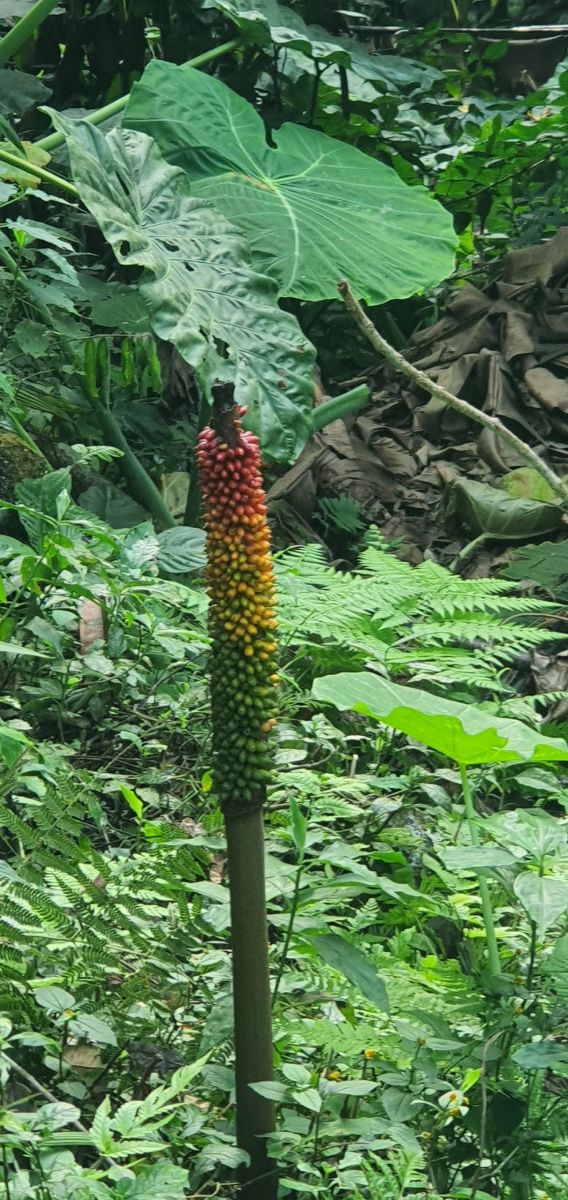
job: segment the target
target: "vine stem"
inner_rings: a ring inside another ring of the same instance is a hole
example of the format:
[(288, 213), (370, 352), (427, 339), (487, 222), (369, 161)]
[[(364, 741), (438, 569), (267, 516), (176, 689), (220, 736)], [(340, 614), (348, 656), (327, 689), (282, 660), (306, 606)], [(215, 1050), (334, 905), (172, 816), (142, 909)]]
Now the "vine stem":
[(562, 500), (568, 506), (568, 484), (549, 467), (532, 448), (510, 430), (496, 417), (481, 411), (434, 381), (424, 372), (412, 364), (397, 350), (382, 337), (352, 292), (347, 281), (341, 280), (338, 284), (338, 289), (352, 318), (378, 355), (384, 357), (389, 364), (433, 397), (467, 418), (489, 429), (516, 452), (521, 459), (536, 471)]
[[(478, 872), (478, 883), (482, 912), (486, 935), (489, 968), (492, 975), (501, 975), (501, 965), (495, 930), (492, 902), (487, 880)], [(476, 814), (470, 782), (466, 766), (459, 764), (466, 817), (472, 845), (477, 847), (480, 843), (476, 822)]]

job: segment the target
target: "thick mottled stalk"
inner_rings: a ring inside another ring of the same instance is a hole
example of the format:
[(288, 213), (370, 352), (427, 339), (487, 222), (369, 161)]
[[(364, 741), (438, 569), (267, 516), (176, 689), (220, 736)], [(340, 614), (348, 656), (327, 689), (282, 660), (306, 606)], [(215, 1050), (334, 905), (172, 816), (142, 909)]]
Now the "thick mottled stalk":
[(215, 788), (222, 806), (226, 824), (231, 905), (238, 1145), (250, 1155), (250, 1166), (242, 1178), (247, 1200), (277, 1200), (277, 1175), (266, 1150), (266, 1136), (275, 1129), (274, 1103), (252, 1090), (251, 1084), (272, 1079), (272, 1034), (264, 876), (264, 843), (262, 808), (271, 768), (270, 731), (275, 722), (276, 652), (274, 583), (258, 439), (240, 428), (244, 410), (234, 407), (231, 388), (217, 389), (212, 424), (200, 433), (197, 453), (207, 536), (207, 581), (210, 600), (211, 666), (211, 697)]

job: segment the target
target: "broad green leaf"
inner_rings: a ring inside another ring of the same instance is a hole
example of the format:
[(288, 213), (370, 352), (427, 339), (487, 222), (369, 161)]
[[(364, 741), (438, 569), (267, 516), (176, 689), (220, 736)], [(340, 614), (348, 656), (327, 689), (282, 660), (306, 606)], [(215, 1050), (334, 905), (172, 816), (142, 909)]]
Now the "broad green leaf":
[(165, 530), (158, 534), (159, 551), (157, 561), (158, 567), (168, 575), (183, 574), (199, 570), (205, 565), (205, 536), (202, 530), (185, 526), (180, 526), (175, 528)]
[(281, 1069), (284, 1077), (295, 1084), (307, 1086), (311, 1078), (311, 1072), (302, 1063), (283, 1063)]
[[(65, 134), (74, 178), (83, 200), (96, 219), (121, 264), (144, 268), (140, 289), (148, 306), (152, 327), (157, 336), (173, 343), (182, 357), (195, 369), (206, 392), (214, 379), (234, 375), (236, 400), (249, 406), (249, 418), (259, 432), (265, 452), (280, 462), (292, 460), (303, 447), (311, 428), (314, 352), (292, 315), (278, 308), (275, 284), (265, 275), (256, 274), (247, 261), (245, 244), (235, 228), (213, 206), (210, 199), (191, 194), (184, 173), (165, 164), (156, 145), (142, 133), (114, 130), (106, 137), (91, 124), (70, 121), (52, 113), (55, 126)], [(227, 348), (230, 363), (218, 356), (218, 343)]]
[(45, 658), (49, 656), (41, 652), (21, 645), (15, 642), (8, 642), (0, 641), (0, 657), (5, 654), (9, 657), (28, 657)]
[(513, 854), (506, 850), (491, 846), (475, 847), (447, 848), (440, 852), (440, 856), (446, 867), (450, 870), (477, 870), (485, 868), (505, 867), (515, 865), (517, 861)]
[(526, 871), (517, 876), (514, 883), (514, 891), (530, 918), (536, 925), (538, 933), (542, 933), (568, 911), (568, 883), (563, 880)]
[(209, 1050), (232, 1038), (234, 1027), (233, 1002), (231, 995), (220, 997), (209, 1011), (203, 1027), (199, 1049), (200, 1054), (204, 1054)]
[(266, 1098), (278, 1102), (282, 1102), (289, 1096), (289, 1090), (286, 1085), (278, 1081), (261, 1081), (249, 1085), (253, 1091)]
[[(15, 485), (15, 493), (17, 502), (24, 507), (19, 512), (19, 519), (24, 527), (34, 549), (40, 549), (45, 535), (53, 526), (53, 521), (60, 522), (71, 503), (70, 490), (71, 477), (69, 468), (61, 468), (36, 478), (24, 480)], [(41, 520), (42, 515), (48, 520)]]
[(328, 964), (338, 971), (380, 1010), (385, 1012), (389, 1012), (389, 1001), (384, 983), (370, 960), (356, 947), (338, 934), (323, 935), (312, 938), (315, 947)]
[(333, 1080), (325, 1081), (325, 1090), (340, 1095), (363, 1096), (369, 1094), (378, 1088), (378, 1083), (372, 1081), (360, 1079), (334, 1081)]
[(392, 1122), (402, 1122), (410, 1120), (416, 1113), (416, 1104), (412, 1095), (405, 1091), (396, 1087), (386, 1087), (382, 1093), (381, 1097), (381, 1101), (387, 1115)]
[(509, 496), (519, 499), (527, 499), (546, 503), (559, 504), (558, 494), (554, 492), (547, 481), (533, 468), (525, 467), (515, 469), (507, 473), (502, 479), (502, 486)]
[(444, 500), (444, 516), (451, 525), (466, 529), (477, 535), (484, 534), (491, 538), (510, 541), (526, 540), (532, 536), (551, 532), (562, 527), (562, 510), (559, 505), (528, 499), (513, 498), (504, 491), (470, 479), (458, 478), (449, 485)]
[(494, 814), (485, 821), (488, 831), (506, 845), (513, 846), (517, 852), (521, 849), (526, 851), (540, 863), (547, 854), (561, 854), (565, 851), (568, 839), (568, 829), (554, 817), (545, 811), (540, 809), (530, 810), (517, 809)]
[(2, 722), (0, 725), (0, 759), (2, 759), (5, 766), (9, 768), (14, 765), (23, 754), (26, 749), (31, 747), (34, 744), (19, 731)]
[(68, 1010), (72, 1010), (75, 1003), (75, 997), (70, 993), (64, 989), (56, 986), (39, 987), (34, 993), (34, 998), (39, 1005), (49, 1011), (58, 1013)]
[(44, 103), (52, 93), (37, 76), (26, 72), (4, 67), (0, 72), (0, 111), (4, 114), (13, 114), (22, 115), (35, 104)]
[(83, 1037), (96, 1044), (116, 1046), (116, 1036), (108, 1023), (94, 1014), (79, 1014), (69, 1021), (70, 1032), (79, 1037)]
[(195, 1168), (198, 1173), (209, 1173), (213, 1171), (217, 1172), (218, 1166), (224, 1166), (231, 1170), (236, 1170), (244, 1164), (248, 1163), (249, 1159), (247, 1152), (236, 1146), (221, 1142), (211, 1141), (199, 1152), (194, 1161)]
[(271, 42), (276, 46), (298, 51), (318, 62), (330, 65), (336, 63), (349, 68), (363, 80), (372, 80), (395, 91), (400, 87), (428, 87), (442, 75), (435, 68), (395, 55), (370, 54), (362, 43), (353, 38), (342, 36), (334, 37), (323, 27), (306, 23), (298, 12), (273, 0), (263, 0), (256, 4), (248, 0), (209, 0), (210, 4), (232, 20), (239, 30), (261, 46)]
[(563, 1075), (568, 1074), (568, 1047), (548, 1040), (541, 1040), (527, 1044), (512, 1055), (513, 1061), (527, 1070), (546, 1069), (551, 1069)]
[(134, 1177), (130, 1171), (128, 1177), (120, 1177), (116, 1184), (116, 1200), (185, 1200), (188, 1175), (187, 1170), (168, 1162), (162, 1162), (151, 1166), (146, 1166), (137, 1170)]
[(395, 684), (371, 672), (356, 672), (325, 676), (315, 680), (313, 693), (317, 699), (335, 705), (338, 709), (356, 711), (384, 723), (465, 766), (477, 763), (503, 763), (519, 761), (568, 761), (568, 744), (560, 739), (549, 738), (515, 720), (496, 717), (469, 704), (453, 702), (420, 690)]
[(33, 1119), (33, 1124), (36, 1128), (40, 1127), (52, 1131), (62, 1128), (79, 1120), (81, 1116), (80, 1110), (72, 1104), (65, 1102), (51, 1102), (42, 1105), (34, 1114)]
[(298, 1105), (316, 1113), (321, 1111), (323, 1101), (322, 1096), (315, 1088), (308, 1088), (304, 1090), (298, 1089), (292, 1091), (292, 1096)]
[(408, 187), (393, 170), (350, 145), (334, 140), (319, 132), (288, 123), (272, 133), (274, 148), (267, 143), (264, 125), (255, 108), (218, 80), (198, 71), (154, 60), (133, 87), (123, 123), (154, 137), (167, 161), (183, 168), (191, 181), (193, 194), (214, 203), (247, 237), (254, 262), (277, 282), (280, 294), (307, 300), (336, 298), (338, 279), (346, 277), (357, 295), (374, 304), (419, 293), (447, 276), (453, 269), (455, 241), (451, 218), (421, 186)]
[(527, 546), (515, 551), (505, 572), (508, 578), (516, 580), (532, 580), (548, 591), (557, 599), (564, 602), (568, 600), (568, 539), (558, 543), (546, 542), (536, 546)]
[(0, 561), (5, 561), (18, 556), (30, 554), (30, 547), (14, 538), (7, 535), (0, 535)]

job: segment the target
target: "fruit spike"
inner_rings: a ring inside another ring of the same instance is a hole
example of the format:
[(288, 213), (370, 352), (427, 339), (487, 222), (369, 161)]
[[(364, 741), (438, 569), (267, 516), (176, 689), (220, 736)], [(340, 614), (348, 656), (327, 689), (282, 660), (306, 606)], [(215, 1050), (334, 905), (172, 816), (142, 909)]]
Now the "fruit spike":
[(259, 440), (252, 433), (241, 431), (241, 420), (246, 410), (237, 406), (219, 420), (223, 433), (208, 425), (199, 436), (197, 454), (207, 536), (207, 581), (210, 600), (209, 627), (212, 639), (211, 693), (215, 788), (225, 812), (234, 814), (261, 806), (272, 763), (268, 736), (275, 723), (275, 704), (277, 656), (274, 578), (270, 553), (270, 535), (261, 473)]

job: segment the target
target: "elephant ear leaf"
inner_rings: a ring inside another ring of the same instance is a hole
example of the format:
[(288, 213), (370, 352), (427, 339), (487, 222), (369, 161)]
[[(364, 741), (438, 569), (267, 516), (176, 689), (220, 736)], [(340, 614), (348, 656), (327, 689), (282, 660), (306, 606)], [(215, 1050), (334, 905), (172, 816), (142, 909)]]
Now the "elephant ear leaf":
[(259, 432), (265, 454), (278, 461), (291, 462), (301, 450), (310, 432), (315, 352), (293, 316), (279, 309), (274, 281), (252, 268), (242, 236), (208, 199), (191, 195), (185, 174), (166, 163), (150, 137), (130, 130), (114, 130), (106, 136), (88, 122), (72, 122), (52, 112), (53, 123), (66, 137), (73, 176), (84, 204), (92, 213), (120, 263), (144, 270), (139, 286), (156, 336), (173, 343), (183, 359), (193, 367), (205, 391), (215, 378), (234, 378), (236, 401), (248, 405), (251, 422)]
[(211, 201), (247, 238), (254, 262), (274, 279), (281, 295), (310, 300), (336, 298), (338, 278), (347, 278), (355, 294), (375, 305), (414, 294), (435, 285), (453, 271), (456, 242), (451, 216), (422, 186), (407, 186), (392, 169), (354, 147), (315, 131), (288, 122), (272, 133), (273, 146), (268, 145), (264, 124), (253, 106), (218, 80), (199, 71), (156, 60), (148, 65), (141, 80), (134, 85), (124, 116), (124, 125), (152, 135), (168, 162), (183, 168), (191, 182), (193, 194)]

